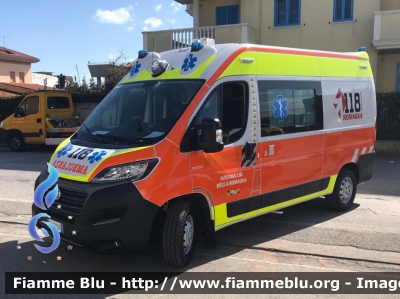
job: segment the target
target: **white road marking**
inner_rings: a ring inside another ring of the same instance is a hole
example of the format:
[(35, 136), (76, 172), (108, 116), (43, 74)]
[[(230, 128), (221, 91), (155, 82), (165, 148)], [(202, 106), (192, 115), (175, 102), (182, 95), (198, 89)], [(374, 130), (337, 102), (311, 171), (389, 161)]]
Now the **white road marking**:
[[(286, 266), (295, 267), (293, 266), (304, 268), (312, 269), (325, 270), (329, 269), (329, 271), (336, 272), (358, 272), (356, 271), (343, 269), (335, 268), (322, 267), (305, 265), (284, 263), (280, 262), (274, 262), (262, 260), (245, 258), (229, 256), (222, 256), (227, 259), (240, 260), (250, 262), (254, 262), (258, 263), (275, 265)], [(201, 253), (195, 253), (195, 255), (202, 256), (216, 257), (223, 258), (220, 255), (209, 254)]]
[(27, 238), (31, 238), (32, 240), (32, 237), (28, 235), (11, 234), (2, 233), (0, 233), (0, 236), (9, 236), (16, 237)]
[(17, 202), (29, 203), (33, 203), (33, 199), (31, 200), (18, 199), (4, 198), (0, 198), (0, 201), (4, 201)]

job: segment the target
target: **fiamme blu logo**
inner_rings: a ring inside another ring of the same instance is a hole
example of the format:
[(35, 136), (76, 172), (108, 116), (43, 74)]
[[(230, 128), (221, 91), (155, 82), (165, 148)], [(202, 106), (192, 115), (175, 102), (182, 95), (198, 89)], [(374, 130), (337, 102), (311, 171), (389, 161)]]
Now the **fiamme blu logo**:
[[(48, 178), (39, 185), (36, 189), (34, 193), (34, 204), (42, 210), (48, 210), (55, 201), (59, 195), (59, 191), (58, 186), (56, 183), (58, 181), (59, 175), (57, 171), (51, 164), (47, 163), (49, 170), (49, 174)], [(60, 242), (60, 234), (56, 226), (47, 220), (46, 221), (42, 221), (51, 231), (53, 237), (53, 241), (51, 247), (44, 247), (34, 244), (35, 247), (41, 252), (47, 254), (55, 250), (59, 246)], [(28, 230), (32, 238), (40, 242), (45, 242), (38, 234), (36, 230), (36, 226), (39, 220), (42, 218), (50, 219), (51, 217), (46, 213), (40, 213), (32, 217), (28, 225)], [(41, 230), (46, 237), (50, 236), (49, 235), (48, 231), (42, 227)]]

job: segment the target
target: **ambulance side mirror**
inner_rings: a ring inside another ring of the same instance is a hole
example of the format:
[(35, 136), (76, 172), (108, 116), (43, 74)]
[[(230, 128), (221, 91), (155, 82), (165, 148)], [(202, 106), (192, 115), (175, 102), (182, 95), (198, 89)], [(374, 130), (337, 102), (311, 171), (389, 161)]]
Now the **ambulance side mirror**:
[(212, 153), (219, 152), (223, 150), (224, 146), (222, 135), (222, 126), (218, 118), (214, 118), (216, 119), (210, 118), (203, 118), (201, 125), (197, 126), (196, 125), (196, 129), (203, 131), (202, 132), (199, 139), (198, 148), (206, 153)]

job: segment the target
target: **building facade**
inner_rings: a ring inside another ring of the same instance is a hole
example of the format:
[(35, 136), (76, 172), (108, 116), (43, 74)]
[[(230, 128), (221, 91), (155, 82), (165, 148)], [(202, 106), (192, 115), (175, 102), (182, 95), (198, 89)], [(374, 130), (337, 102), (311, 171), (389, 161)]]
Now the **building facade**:
[(0, 82), (5, 83), (24, 83), (28, 84), (32, 83), (31, 64), (39, 62), (38, 58), (10, 49), (2, 47), (0, 47)]
[(400, 0), (175, 0), (180, 3), (187, 5), (187, 12), (193, 16), (193, 28), (151, 32), (143, 32), (143, 47), (148, 50), (163, 51), (187, 46), (193, 38), (207, 37), (214, 38), (217, 43), (250, 43), (276, 46), (344, 52), (352, 52), (357, 51), (359, 47), (366, 47), (369, 56), (375, 79), (377, 91), (381, 92), (400, 91)]

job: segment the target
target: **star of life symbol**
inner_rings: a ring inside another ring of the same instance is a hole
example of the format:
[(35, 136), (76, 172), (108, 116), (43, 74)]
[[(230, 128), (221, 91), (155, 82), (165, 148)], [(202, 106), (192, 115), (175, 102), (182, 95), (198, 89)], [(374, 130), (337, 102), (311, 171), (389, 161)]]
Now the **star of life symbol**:
[(132, 68), (130, 74), (130, 76), (132, 76), (138, 73), (140, 69), (141, 65), (139, 61), (136, 61), (135, 65)]
[(339, 99), (339, 104), (341, 99), (342, 109), (340, 107), (338, 103), (335, 103), (333, 104), (336, 110), (339, 110), (338, 113), (339, 118), (342, 119), (343, 119), (342, 114), (344, 111), (346, 107), (346, 99), (344, 95), (341, 90), (342, 89), (339, 89), (335, 98), (338, 99)]
[(285, 118), (286, 117), (287, 117), (289, 113), (288, 108), (287, 110), (288, 104), (287, 99), (283, 99), (283, 96), (278, 94), (277, 99), (274, 99), (273, 106), (275, 108), (273, 113), (275, 118), (277, 118), (279, 122), (283, 122)]
[(101, 160), (103, 156), (107, 154), (107, 152), (103, 150), (101, 152), (97, 152), (99, 151), (93, 153), (92, 155), (88, 157), (89, 162), (92, 164), (96, 161), (97, 161)]
[(72, 150), (73, 147), (70, 145), (71, 146), (67, 146), (63, 148), (57, 153), (57, 157), (60, 158), (60, 157), (65, 155), (65, 153), (66, 155), (68, 151)]
[(192, 55), (194, 54), (190, 54), (184, 61), (184, 65), (183, 63), (182, 68), (184, 71), (188, 71), (190, 69), (194, 68), (196, 66), (195, 63), (196, 61), (197, 63), (197, 58)]

